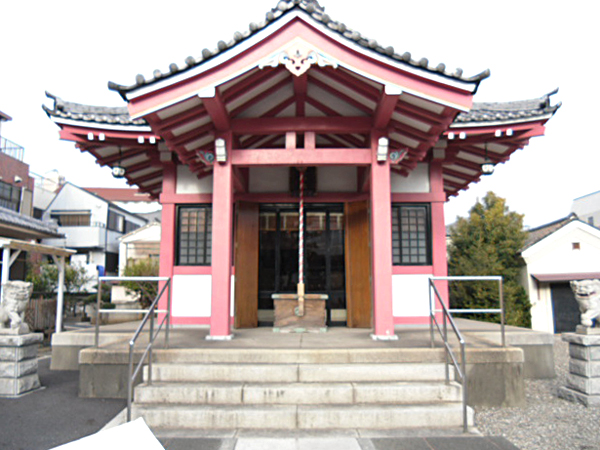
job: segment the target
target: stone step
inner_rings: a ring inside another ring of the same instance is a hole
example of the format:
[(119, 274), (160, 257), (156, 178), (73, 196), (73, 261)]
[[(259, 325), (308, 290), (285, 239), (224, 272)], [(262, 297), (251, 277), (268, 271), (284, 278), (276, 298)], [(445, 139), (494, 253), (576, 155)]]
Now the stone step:
[(357, 383), (189, 383), (168, 383), (158, 382), (151, 385), (144, 384), (135, 388), (135, 404), (151, 403), (156, 404), (178, 404), (267, 405), (354, 404), (407, 404), (445, 402), (461, 402), (460, 385), (453, 383), (447, 386), (444, 382), (428, 383), (417, 382)]
[(373, 363), (441, 363), (445, 361), (443, 349), (417, 348), (344, 348), (324, 349), (246, 348), (204, 349), (155, 349), (154, 354), (154, 361), (161, 363), (243, 363), (286, 364), (297, 363), (312, 364)]
[[(317, 405), (301, 405), (297, 406), (279, 405), (226, 406), (188, 405), (133, 405), (132, 418), (142, 417), (151, 428), (164, 429), (252, 429), (291, 430), (295, 429), (312, 430), (335, 429), (368, 429), (431, 428), (456, 427), (462, 425), (462, 408), (460, 404), (439, 403), (432, 405)], [(469, 424), (473, 425), (473, 411), (469, 409)]]
[(297, 382), (361, 382), (406, 381), (441, 381), (445, 378), (444, 365), (439, 363), (419, 364), (408, 363), (404, 364), (391, 363), (379, 364), (226, 364), (219, 363), (211, 364), (179, 364), (153, 363), (152, 368), (152, 381), (195, 382), (253, 382), (258, 383)]

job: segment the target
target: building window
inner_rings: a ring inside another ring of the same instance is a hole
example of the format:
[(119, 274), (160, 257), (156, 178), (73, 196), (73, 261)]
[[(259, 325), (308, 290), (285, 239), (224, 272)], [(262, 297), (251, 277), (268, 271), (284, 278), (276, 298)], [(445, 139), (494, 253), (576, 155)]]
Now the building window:
[(20, 202), (21, 194), (21, 188), (7, 183), (0, 180), (0, 206), (1, 206), (14, 211), (19, 211)]
[(392, 256), (394, 265), (431, 265), (431, 225), (429, 205), (403, 204), (392, 205)]
[(211, 265), (212, 212), (212, 205), (196, 205), (194, 206), (180, 206), (178, 210), (177, 252), (176, 265)]
[(91, 214), (88, 212), (81, 212), (77, 213), (51, 213), (50, 217), (57, 222), (58, 226), (70, 226), (74, 227), (81, 226), (90, 226), (90, 222)]
[(131, 232), (139, 228), (139, 225), (135, 223), (125, 220), (125, 224), (124, 233), (126, 234)]
[(122, 233), (124, 229), (124, 223), (125, 221), (123, 216), (113, 211), (109, 210), (108, 215), (108, 221), (107, 228), (110, 230), (120, 232)]

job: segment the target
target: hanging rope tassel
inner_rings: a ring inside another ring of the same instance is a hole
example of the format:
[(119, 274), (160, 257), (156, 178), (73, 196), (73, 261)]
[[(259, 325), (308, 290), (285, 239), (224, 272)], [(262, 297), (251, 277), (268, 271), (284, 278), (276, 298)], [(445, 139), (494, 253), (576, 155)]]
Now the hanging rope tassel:
[(299, 168), (299, 194), (300, 198), (299, 209), (299, 280), (297, 288), (298, 300), (298, 307), (296, 313), (297, 316), (304, 316), (304, 297), (305, 293), (304, 276), (304, 186), (305, 168)]

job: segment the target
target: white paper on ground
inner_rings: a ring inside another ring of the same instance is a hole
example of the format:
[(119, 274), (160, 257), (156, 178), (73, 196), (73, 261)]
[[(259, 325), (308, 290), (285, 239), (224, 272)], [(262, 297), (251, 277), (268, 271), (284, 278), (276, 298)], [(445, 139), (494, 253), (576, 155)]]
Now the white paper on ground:
[(149, 450), (165, 450), (141, 417), (131, 422), (85, 437), (73, 442), (62, 445), (51, 450), (122, 450), (140, 449)]

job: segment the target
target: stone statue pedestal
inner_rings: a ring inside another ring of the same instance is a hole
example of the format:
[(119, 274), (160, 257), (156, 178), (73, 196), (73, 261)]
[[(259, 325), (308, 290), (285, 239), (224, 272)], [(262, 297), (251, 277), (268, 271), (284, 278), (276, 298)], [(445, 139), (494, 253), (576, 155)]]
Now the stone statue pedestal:
[(38, 374), (38, 364), (37, 357), (39, 344), (43, 339), (43, 333), (37, 333), (17, 334), (17, 330), (4, 329), (0, 329), (0, 397), (16, 397), (41, 387)]
[(568, 342), (569, 346), (570, 361), (569, 366), (569, 374), (567, 377), (567, 386), (559, 388), (558, 396), (573, 402), (578, 402), (588, 406), (593, 406), (600, 407), (600, 333), (595, 332), (599, 329), (583, 327), (587, 330), (577, 330), (577, 333), (565, 333), (562, 337), (563, 341)]

